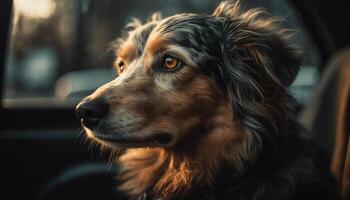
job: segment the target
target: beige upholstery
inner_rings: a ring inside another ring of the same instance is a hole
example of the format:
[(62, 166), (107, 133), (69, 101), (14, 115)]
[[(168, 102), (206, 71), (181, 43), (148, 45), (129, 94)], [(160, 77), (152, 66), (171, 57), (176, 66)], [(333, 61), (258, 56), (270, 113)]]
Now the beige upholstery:
[(320, 145), (332, 158), (330, 167), (335, 176), (340, 182), (343, 199), (350, 200), (350, 125), (350, 110), (349, 106), (350, 96), (350, 48), (341, 51), (334, 56), (327, 65), (324, 72), (317, 90), (307, 106), (300, 116), (299, 121), (309, 130), (314, 141)]

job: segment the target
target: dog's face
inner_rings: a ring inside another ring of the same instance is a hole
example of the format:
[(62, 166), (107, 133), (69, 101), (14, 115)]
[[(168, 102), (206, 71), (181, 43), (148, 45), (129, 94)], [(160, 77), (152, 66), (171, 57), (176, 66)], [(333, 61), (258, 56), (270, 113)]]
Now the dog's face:
[(107, 143), (139, 147), (144, 146), (172, 146), (184, 137), (192, 137), (186, 134), (197, 134), (203, 126), (210, 124), (209, 119), (220, 105), (224, 103), (224, 96), (217, 84), (212, 78), (202, 72), (202, 67), (216, 67), (220, 45), (218, 41), (212, 39), (217, 38), (221, 35), (217, 31), (219, 24), (214, 22), (211, 18), (194, 15), (178, 15), (163, 20), (153, 21), (141, 26), (130, 32), (127, 39), (120, 44), (115, 64), (118, 75), (116, 79), (101, 87), (83, 101), (103, 101), (108, 104), (108, 110), (95, 126), (90, 126), (83, 121), (89, 135)]
[[(220, 125), (216, 119), (220, 116), (230, 122), (237, 121), (242, 130), (254, 123), (245, 118), (245, 111), (248, 107), (262, 101), (269, 103), (265, 98), (265, 84), (272, 90), (267, 93), (283, 90), (283, 86), (289, 84), (293, 80), (297, 70), (299, 62), (280, 33), (271, 28), (269, 24), (258, 24), (253, 16), (234, 16), (234, 7), (221, 6), (211, 15), (180, 14), (163, 19), (156, 19), (135, 27), (123, 40), (119, 40), (115, 65), (118, 75), (116, 79), (102, 86), (80, 103), (77, 108), (77, 112), (88, 135), (92, 138), (109, 146), (142, 147), (162, 146), (168, 149), (180, 144), (185, 140), (189, 143), (195, 138), (204, 137), (215, 127)], [(266, 105), (262, 105), (259, 109), (268, 109)]]

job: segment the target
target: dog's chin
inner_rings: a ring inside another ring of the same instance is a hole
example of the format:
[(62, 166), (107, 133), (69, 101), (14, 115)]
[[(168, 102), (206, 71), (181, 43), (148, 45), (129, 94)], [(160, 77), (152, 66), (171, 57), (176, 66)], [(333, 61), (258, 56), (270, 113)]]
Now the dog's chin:
[(113, 134), (109, 133), (105, 133), (101, 131), (96, 130), (92, 130), (88, 128), (84, 127), (85, 130), (88, 137), (108, 147), (115, 148), (134, 148), (157, 147), (168, 147), (172, 146), (174, 142), (174, 138), (170, 133), (162, 131), (146, 135), (138, 133), (139, 134), (130, 134), (126, 133), (122, 134), (114, 133)]

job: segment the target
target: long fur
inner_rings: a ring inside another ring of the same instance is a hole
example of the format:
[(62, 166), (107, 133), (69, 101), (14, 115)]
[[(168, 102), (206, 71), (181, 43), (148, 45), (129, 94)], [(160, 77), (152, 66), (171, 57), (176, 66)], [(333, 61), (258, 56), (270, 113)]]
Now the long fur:
[[(303, 130), (295, 121), (294, 99), (288, 94), (286, 87), (292, 83), (302, 62), (300, 50), (291, 44), (291, 33), (279, 26), (279, 21), (260, 9), (241, 11), (237, 1), (234, 5), (223, 1), (211, 15), (181, 14), (162, 19), (160, 14), (154, 14), (144, 25), (137, 19), (127, 26), (128, 31), (122, 39), (118, 39), (113, 47), (119, 57), (125, 57), (126, 69), (117, 79), (99, 89), (88, 98), (106, 97), (114, 114), (111, 118), (132, 115), (123, 119), (132, 121), (126, 126), (119, 126), (113, 129), (111, 124), (97, 127), (95, 132), (107, 129), (111, 133), (120, 135), (116, 144), (107, 143), (115, 148), (122, 141), (146, 141), (153, 136), (151, 131), (167, 130), (173, 134), (175, 142), (164, 146), (158, 146), (153, 143), (144, 146), (128, 142), (134, 148), (130, 148), (117, 160), (122, 169), (118, 177), (122, 182), (118, 188), (128, 193), (131, 198), (137, 199), (145, 195), (149, 198), (160, 199), (294, 199), (336, 199), (337, 195), (332, 177), (317, 148), (302, 138)], [(157, 68), (156, 55), (164, 49), (179, 56), (187, 65), (173, 73), (158, 73)], [(130, 123), (136, 127), (143, 126), (142, 131), (138, 132), (130, 129)], [(126, 113), (122, 108), (129, 109)]]

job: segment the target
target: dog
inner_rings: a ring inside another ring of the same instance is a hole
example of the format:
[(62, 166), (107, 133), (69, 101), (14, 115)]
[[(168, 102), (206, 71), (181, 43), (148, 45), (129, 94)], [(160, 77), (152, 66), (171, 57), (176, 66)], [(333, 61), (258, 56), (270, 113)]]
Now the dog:
[(278, 20), (268, 15), (261, 9), (241, 11), (238, 2), (232, 4), (222, 1), (211, 15), (187, 14), (179, 14), (162, 19), (159, 14), (155, 14), (144, 25), (137, 20), (128, 25), (128, 32), (115, 43), (116, 54), (115, 67), (118, 74), (117, 78), (101, 87), (78, 104), (76, 111), (89, 138), (105, 147), (113, 149), (126, 149), (117, 162), (120, 167), (118, 190), (126, 192), (131, 199), (202, 199), (269, 200), (338, 199), (335, 184), (321, 153), (308, 141), (303, 137), (304, 130), (295, 120), (295, 102), (285, 89), (294, 81), (302, 61), (302, 55), (298, 47), (291, 43), (291, 34), (280, 26)]

